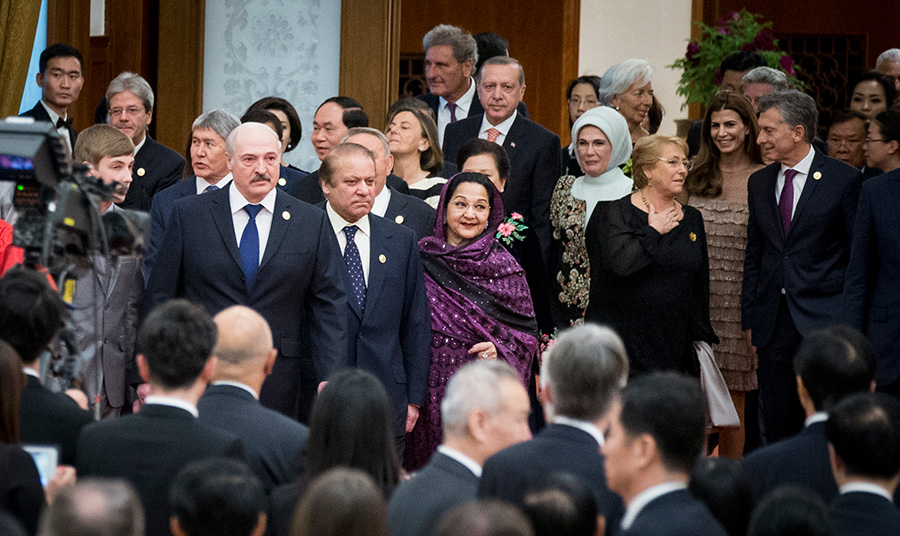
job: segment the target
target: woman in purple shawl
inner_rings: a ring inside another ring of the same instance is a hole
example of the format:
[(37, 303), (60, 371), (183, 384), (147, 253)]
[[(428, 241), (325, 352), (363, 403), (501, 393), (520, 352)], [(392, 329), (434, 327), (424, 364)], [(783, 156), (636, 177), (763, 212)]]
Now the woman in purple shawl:
[(424, 466), (442, 441), (440, 405), (450, 378), (463, 365), (475, 359), (502, 359), (518, 370), (524, 386), (528, 385), (532, 361), (538, 350), (537, 330), (531, 298), (523, 270), (494, 236), (505, 215), (500, 193), (485, 175), (478, 173), (458, 173), (443, 188), (438, 206), (434, 236), (423, 238), (419, 243), (425, 274), (425, 283), (431, 309), (432, 329), (431, 361), (425, 405), (421, 409), (417, 424), (407, 439), (403, 465), (409, 472)]

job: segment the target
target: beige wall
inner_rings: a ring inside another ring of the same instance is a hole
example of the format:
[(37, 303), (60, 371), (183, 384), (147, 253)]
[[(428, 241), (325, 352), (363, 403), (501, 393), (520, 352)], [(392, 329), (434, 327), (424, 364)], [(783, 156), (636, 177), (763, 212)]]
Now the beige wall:
[(579, 74), (590, 74), (601, 75), (609, 66), (629, 58), (641, 58), (649, 61), (653, 70), (652, 82), (655, 94), (667, 111), (659, 133), (675, 134), (674, 119), (687, 118), (687, 109), (680, 111), (683, 99), (675, 93), (680, 72), (665, 68), (684, 54), (690, 34), (691, 0), (637, 0), (629, 2), (618, 0), (581, 0), (581, 11), (579, 62)]

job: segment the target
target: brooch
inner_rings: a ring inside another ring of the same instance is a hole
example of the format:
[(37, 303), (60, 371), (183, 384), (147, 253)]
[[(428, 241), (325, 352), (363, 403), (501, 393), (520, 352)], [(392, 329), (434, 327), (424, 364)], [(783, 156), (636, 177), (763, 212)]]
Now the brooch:
[(692, 232), (690, 233), (689, 234), (689, 238), (691, 242), (695, 242), (697, 238), (696, 234)]

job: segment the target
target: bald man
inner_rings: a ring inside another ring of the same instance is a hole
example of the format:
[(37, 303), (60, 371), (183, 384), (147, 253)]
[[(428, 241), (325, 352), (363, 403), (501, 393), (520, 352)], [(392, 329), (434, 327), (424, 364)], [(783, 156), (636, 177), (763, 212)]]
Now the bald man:
[(218, 338), (213, 353), (218, 359), (218, 366), (212, 382), (198, 404), (201, 421), (236, 435), (244, 445), (248, 465), (262, 482), (267, 492), (276, 486), (292, 481), (299, 471), (298, 462), (299, 454), (306, 444), (308, 433), (307, 427), (259, 404), (259, 392), (265, 379), (271, 372), (277, 354), (268, 324), (262, 316), (246, 306), (231, 306), (214, 317), (218, 330)]

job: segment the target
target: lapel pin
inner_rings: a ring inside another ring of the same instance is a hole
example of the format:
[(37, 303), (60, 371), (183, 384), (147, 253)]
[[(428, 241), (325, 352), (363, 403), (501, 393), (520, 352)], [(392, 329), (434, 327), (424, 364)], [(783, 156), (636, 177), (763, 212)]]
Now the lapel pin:
[(139, 169), (138, 167), (137, 174), (138, 176), (143, 177), (146, 173), (145, 168), (141, 167)]
[(290, 220), (291, 218), (291, 214), (287, 211), (283, 211), (282, 214), (282, 218), (285, 220)]
[(404, 220), (404, 217), (401, 215), (397, 215), (395, 218), (395, 222), (398, 224), (402, 224)]
[(386, 261), (386, 257), (384, 254), (380, 254), (382, 255), (379, 255), (379, 259), (380, 263), (384, 264)]
[(510, 146), (513, 148), (517, 147), (516, 146), (516, 143), (514, 142), (510, 142)]
[(689, 234), (689, 238), (691, 242), (695, 242), (697, 238), (696, 234), (692, 232)]
[(815, 171), (813, 175), (814, 180), (820, 180), (822, 177), (822, 173), (818, 171)]
[(284, 186), (286, 185), (286, 180), (284, 177), (280, 177), (278, 180), (278, 185), (283, 187)]

